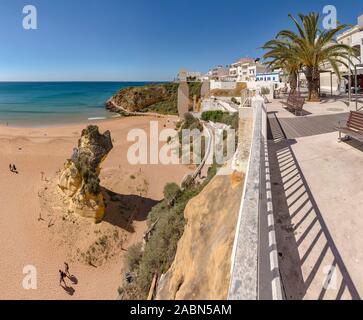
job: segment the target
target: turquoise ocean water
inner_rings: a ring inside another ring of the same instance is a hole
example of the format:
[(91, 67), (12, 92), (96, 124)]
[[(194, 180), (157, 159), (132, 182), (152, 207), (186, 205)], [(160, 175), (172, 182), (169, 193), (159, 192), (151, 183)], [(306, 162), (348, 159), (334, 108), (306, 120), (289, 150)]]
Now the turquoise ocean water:
[(114, 115), (105, 109), (105, 102), (121, 88), (133, 86), (141, 86), (146, 84), (146, 82), (0, 82), (0, 125), (8, 124), (10, 126), (28, 126), (32, 127), (47, 126), (58, 124), (77, 123), (100, 118), (108, 118)]

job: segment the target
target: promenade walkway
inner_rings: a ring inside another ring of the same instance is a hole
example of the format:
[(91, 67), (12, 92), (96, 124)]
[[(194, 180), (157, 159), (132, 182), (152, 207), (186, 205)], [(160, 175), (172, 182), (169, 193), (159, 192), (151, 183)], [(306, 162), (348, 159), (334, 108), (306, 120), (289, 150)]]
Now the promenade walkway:
[(363, 200), (363, 181), (360, 177), (363, 170), (363, 144), (355, 141), (338, 143), (338, 133), (333, 131), (339, 120), (344, 121), (349, 113), (340, 111), (345, 105), (337, 106), (337, 102), (319, 104), (315, 110), (312, 105), (308, 105), (309, 115), (298, 117), (288, 115), (279, 100), (267, 105), (269, 128), (269, 140), (268, 145), (271, 174), (271, 185), (274, 213), (276, 224), (276, 237), (282, 283), (286, 299), (360, 299), (363, 295), (363, 282), (362, 271), (363, 253), (361, 249), (363, 222), (362, 214)]
[(304, 117), (300, 117), (290, 118), (279, 117), (276, 112), (269, 112), (268, 115), (270, 126), (270, 130), (269, 132), (271, 139), (276, 140), (283, 138), (291, 139), (296, 138), (317, 135), (326, 133), (330, 133), (336, 131), (335, 127), (336, 128), (340, 121), (343, 125), (347, 120), (350, 113), (339, 113), (323, 115)]

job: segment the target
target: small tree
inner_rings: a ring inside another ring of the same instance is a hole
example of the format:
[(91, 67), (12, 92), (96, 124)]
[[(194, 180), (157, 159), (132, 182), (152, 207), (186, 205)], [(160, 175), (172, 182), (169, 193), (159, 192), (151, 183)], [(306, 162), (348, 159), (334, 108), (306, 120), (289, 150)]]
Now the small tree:
[(165, 185), (163, 193), (164, 194), (164, 198), (169, 207), (172, 206), (173, 202), (180, 192), (180, 190), (179, 186), (175, 183), (169, 183)]
[(126, 261), (129, 271), (134, 271), (139, 265), (140, 261), (142, 257), (142, 244), (140, 243), (134, 245), (129, 248), (126, 257)]

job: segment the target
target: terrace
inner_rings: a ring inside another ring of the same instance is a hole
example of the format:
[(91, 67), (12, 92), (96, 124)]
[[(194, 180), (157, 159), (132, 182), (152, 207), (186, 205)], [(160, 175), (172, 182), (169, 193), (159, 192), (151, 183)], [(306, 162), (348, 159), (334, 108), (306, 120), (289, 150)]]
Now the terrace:
[[(274, 100), (270, 103), (262, 103), (260, 98), (253, 98), (252, 109), (255, 115), (249, 162), (249, 171), (246, 178), (245, 198), (241, 206), (241, 216), (236, 237), (229, 299), (360, 299), (363, 295), (363, 281), (361, 264), (363, 260), (363, 253), (361, 249), (363, 221), (361, 214), (363, 205), (363, 181), (360, 177), (363, 170), (363, 143), (353, 140), (338, 143), (338, 133), (335, 129), (339, 121), (346, 121), (350, 109), (343, 97), (329, 97), (318, 103), (307, 103), (304, 108), (308, 112), (303, 116), (296, 116), (285, 110), (283, 100)], [(273, 214), (273, 222), (268, 217)]]

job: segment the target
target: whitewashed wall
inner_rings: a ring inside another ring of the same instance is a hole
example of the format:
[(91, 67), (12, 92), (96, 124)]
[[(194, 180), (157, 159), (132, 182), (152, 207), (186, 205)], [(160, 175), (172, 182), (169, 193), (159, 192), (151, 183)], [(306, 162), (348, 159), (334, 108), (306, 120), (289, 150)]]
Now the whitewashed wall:
[(221, 81), (211, 80), (210, 84), (210, 88), (211, 90), (215, 89), (219, 89), (232, 90), (236, 88), (236, 82), (228, 81)]

